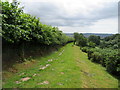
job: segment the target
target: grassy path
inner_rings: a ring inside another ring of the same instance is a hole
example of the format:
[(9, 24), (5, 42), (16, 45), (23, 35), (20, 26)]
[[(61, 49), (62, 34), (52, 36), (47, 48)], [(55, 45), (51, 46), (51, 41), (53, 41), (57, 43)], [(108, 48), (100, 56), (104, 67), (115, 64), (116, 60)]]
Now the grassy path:
[(72, 44), (69, 44), (65, 46), (58, 51), (48, 56), (41, 58), (36, 58), (36, 63), (27, 69), (23, 70), (22, 70), (18, 73), (14, 74), (11, 78), (7, 80), (3, 83), (3, 87), (6, 88), (18, 88), (16, 87), (23, 88), (63, 88), (114, 88), (118, 87), (118, 83), (117, 79), (116, 79), (106, 72), (104, 68), (97, 64), (91, 62), (87, 59), (87, 55), (84, 53), (80, 51), (79, 47), (75, 46), (72, 46)]

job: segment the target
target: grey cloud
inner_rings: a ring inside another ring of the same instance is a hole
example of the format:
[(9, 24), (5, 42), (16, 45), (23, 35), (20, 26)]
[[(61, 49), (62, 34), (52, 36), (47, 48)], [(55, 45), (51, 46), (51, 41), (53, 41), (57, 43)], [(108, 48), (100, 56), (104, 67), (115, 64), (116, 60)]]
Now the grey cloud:
[(109, 2), (111, 3), (105, 3), (103, 8), (99, 8), (95, 10), (94, 11), (93, 13), (94, 17), (93, 18), (101, 19), (110, 18), (117, 17), (118, 7), (117, 8), (118, 3), (114, 2)]
[(98, 21), (99, 20), (108, 18), (117, 17), (117, 12), (116, 14), (117, 10), (117, 3), (114, 2), (113, 4), (113, 2), (109, 3), (105, 3), (104, 7), (102, 8), (98, 8), (94, 9), (94, 11), (89, 13), (88, 16), (85, 16), (81, 13), (83, 12), (80, 12), (76, 15), (75, 16), (71, 16), (67, 15), (65, 11), (61, 8), (63, 7), (58, 7), (58, 6), (52, 3), (41, 3), (37, 2), (39, 3), (35, 2), (36, 3), (31, 2), (33, 3), (25, 3), (25, 8), (24, 10), (25, 12), (35, 16), (40, 17), (40, 19), (42, 23), (54, 26), (71, 26), (75, 27), (73, 26), (83, 27), (87, 25), (92, 25), (93, 23)]

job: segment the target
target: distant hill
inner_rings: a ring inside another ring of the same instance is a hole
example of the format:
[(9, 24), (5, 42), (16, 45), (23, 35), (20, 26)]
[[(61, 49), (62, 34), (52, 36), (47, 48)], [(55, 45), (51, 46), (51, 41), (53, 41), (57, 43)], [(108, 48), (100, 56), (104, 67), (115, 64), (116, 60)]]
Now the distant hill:
[[(90, 37), (88, 36), (93, 35), (100, 36), (102, 38), (113, 35), (114, 34), (108, 34), (96, 33), (81, 33), (86, 37)], [(73, 37), (74, 36), (73, 33), (64, 33), (68, 36)]]

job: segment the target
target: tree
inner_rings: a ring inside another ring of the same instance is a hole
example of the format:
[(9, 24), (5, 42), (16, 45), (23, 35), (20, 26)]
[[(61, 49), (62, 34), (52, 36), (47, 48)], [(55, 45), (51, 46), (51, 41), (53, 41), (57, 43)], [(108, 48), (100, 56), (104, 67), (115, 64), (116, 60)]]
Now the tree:
[(95, 47), (95, 43), (94, 43), (90, 41), (89, 43), (88, 41), (88, 46), (91, 47), (95, 48), (93, 47)]
[(74, 45), (76, 41), (76, 44), (78, 44), (79, 38), (79, 36), (80, 38), (79, 33), (75, 32), (74, 35), (74, 40), (75, 38)]
[(78, 43), (79, 41), (79, 46), (83, 47), (87, 45), (87, 38), (85, 38), (83, 34), (79, 34), (79, 39)]
[(90, 35), (88, 38), (88, 40), (96, 44), (97, 45), (101, 44), (100, 43), (100, 36)]

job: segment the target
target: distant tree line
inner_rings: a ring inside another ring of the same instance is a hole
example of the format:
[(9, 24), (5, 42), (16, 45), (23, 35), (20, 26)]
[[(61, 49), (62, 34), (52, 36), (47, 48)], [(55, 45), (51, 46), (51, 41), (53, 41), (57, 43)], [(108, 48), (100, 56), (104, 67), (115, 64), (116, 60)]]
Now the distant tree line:
[(100, 36), (92, 35), (90, 35), (87, 39), (82, 33), (78, 34), (80, 33), (74, 33), (74, 36), (76, 44), (77, 45), (82, 47), (87, 46), (91, 47), (95, 47), (95, 46), (100, 44)]

